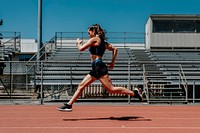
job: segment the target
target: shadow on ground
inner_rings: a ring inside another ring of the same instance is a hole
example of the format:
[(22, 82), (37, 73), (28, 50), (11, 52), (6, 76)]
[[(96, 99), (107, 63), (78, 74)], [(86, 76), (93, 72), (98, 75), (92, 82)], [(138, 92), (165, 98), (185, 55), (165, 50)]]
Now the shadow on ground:
[(120, 117), (110, 117), (96, 118), (81, 118), (67, 119), (63, 119), (63, 121), (85, 121), (100, 120), (110, 120), (125, 121), (151, 121), (151, 119), (147, 119), (143, 117), (135, 116), (124, 116)]

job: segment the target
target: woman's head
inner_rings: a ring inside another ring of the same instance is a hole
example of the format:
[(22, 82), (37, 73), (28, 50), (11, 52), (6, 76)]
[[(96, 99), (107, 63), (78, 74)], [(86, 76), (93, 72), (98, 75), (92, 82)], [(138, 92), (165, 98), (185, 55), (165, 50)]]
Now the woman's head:
[(101, 28), (99, 24), (93, 24), (95, 25), (91, 25), (88, 29), (88, 33), (90, 37), (93, 37), (97, 35), (104, 39), (105, 41), (106, 37), (105, 39), (105, 33), (103, 29)]

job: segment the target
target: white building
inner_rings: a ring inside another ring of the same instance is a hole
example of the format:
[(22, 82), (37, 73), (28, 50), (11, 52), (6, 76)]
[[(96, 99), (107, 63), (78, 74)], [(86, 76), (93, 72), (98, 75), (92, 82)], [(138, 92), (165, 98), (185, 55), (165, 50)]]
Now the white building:
[(20, 48), (19, 60), (29, 60), (38, 50), (38, 44), (36, 39), (21, 39), (21, 48), (20, 46), (21, 50)]
[(148, 19), (148, 20), (146, 24), (146, 49), (159, 48), (187, 48), (185, 49), (192, 48), (200, 48), (200, 15), (151, 15)]

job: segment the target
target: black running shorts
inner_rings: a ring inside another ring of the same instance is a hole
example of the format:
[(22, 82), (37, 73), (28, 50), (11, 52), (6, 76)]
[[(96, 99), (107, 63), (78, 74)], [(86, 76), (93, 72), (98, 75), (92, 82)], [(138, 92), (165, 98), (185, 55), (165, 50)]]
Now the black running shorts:
[(107, 74), (108, 74), (108, 69), (105, 63), (103, 62), (101, 61), (103, 60), (97, 59), (99, 60), (95, 60), (92, 64), (92, 69), (89, 74), (94, 77), (98, 79), (103, 76)]

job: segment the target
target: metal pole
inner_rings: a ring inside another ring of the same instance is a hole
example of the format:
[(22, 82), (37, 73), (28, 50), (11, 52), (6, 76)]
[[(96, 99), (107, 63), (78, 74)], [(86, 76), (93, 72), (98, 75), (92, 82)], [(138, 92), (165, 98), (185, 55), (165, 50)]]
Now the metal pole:
[[(128, 67), (128, 87), (130, 91), (131, 89), (130, 81), (132, 79), (130, 78), (131, 74), (129, 73), (131, 73), (130, 66), (130, 60), (129, 58)], [(129, 105), (131, 101), (131, 98), (129, 94), (128, 96), (128, 101)]]
[(17, 40), (16, 42), (17, 36), (16, 32), (14, 32), (14, 51), (16, 51), (16, 47), (17, 43), (16, 45)]
[[(42, 0), (38, 0), (38, 44), (37, 59), (36, 57), (37, 63), (37, 71), (40, 71), (39, 69), (40, 65), (39, 61), (40, 59), (39, 60), (40, 56), (40, 49), (42, 46)], [(42, 105), (43, 103), (43, 78), (42, 80), (43, 76), (43, 70), (42, 72), (43, 66), (43, 62), (41, 65), (41, 71), (42, 71), (41, 74), (41, 79), (40, 94), (40, 101)]]
[(72, 78), (72, 66), (70, 66), (70, 87), (71, 93), (75, 92), (73, 91)]
[(195, 104), (195, 81), (193, 81), (193, 104)]
[(38, 48), (37, 61), (39, 60), (40, 55), (40, 51), (39, 51), (42, 46), (42, 0), (38, 0)]
[(28, 90), (28, 64), (26, 64), (26, 90)]
[(11, 100), (12, 87), (12, 63), (10, 61), (10, 98)]
[(40, 101), (42, 105), (44, 101), (44, 97), (43, 86), (43, 61), (41, 64), (41, 80), (40, 93)]
[(55, 48), (57, 48), (57, 35), (58, 33), (56, 31), (55, 36)]

